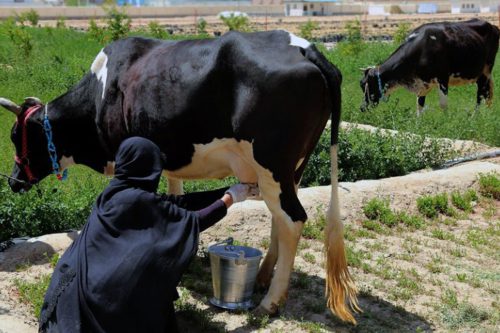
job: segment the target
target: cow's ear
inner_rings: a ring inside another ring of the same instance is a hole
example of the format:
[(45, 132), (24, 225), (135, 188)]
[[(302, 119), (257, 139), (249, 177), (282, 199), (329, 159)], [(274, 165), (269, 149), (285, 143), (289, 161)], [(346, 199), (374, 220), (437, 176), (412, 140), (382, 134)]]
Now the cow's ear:
[(21, 113), (22, 109), (20, 106), (9, 100), (4, 98), (0, 98), (0, 105), (6, 109), (12, 112), (17, 116)]

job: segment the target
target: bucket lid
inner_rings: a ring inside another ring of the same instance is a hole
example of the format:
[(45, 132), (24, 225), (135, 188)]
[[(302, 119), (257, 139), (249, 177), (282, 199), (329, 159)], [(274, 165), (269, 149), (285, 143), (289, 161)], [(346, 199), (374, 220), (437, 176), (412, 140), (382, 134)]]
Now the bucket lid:
[(262, 252), (258, 249), (246, 246), (232, 245), (234, 239), (230, 238), (225, 241), (221, 243), (213, 245), (208, 248), (208, 252), (224, 258), (235, 259), (241, 258), (249, 259), (253, 259), (262, 257)]

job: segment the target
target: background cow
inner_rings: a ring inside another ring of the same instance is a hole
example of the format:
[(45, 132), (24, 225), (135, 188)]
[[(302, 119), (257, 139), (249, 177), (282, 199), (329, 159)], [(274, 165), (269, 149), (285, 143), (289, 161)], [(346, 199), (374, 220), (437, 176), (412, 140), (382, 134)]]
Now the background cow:
[[(12, 140), (16, 148), (16, 161), (12, 176), (34, 184), (53, 172), (43, 126), (45, 114), (50, 122), (58, 161), (63, 169), (74, 163), (84, 164), (100, 172), (111, 172), (115, 153), (121, 141), (130, 136), (143, 136), (155, 142), (166, 155), (165, 175), (174, 179), (222, 178), (233, 174), (243, 183), (258, 183), (262, 197), (272, 214), (271, 245), (258, 273), (258, 284), (270, 288), (257, 310), (274, 314), (286, 296), (299, 238), (307, 215), (297, 197), (297, 188), (307, 162), (330, 116), (332, 120), (332, 192), (325, 235), (328, 305), (341, 319), (355, 322), (345, 300), (357, 311), (356, 290), (347, 267), (338, 201), (337, 146), (341, 99), (341, 75), (338, 69), (329, 63), (315, 47), (305, 40), (283, 31), (249, 33), (229, 33), (218, 39), (171, 42), (140, 38), (128, 38), (109, 45), (97, 55), (88, 74), (71, 90), (45, 105), (34, 99), (30, 99), (20, 106), (2, 98), (0, 104), (17, 114), (18, 119), (12, 130)], [(31, 186), (10, 180), (12, 191), (27, 190)]]
[(490, 106), (493, 95), (493, 79), (491, 74), (499, 44), (500, 32), (497, 27), (478, 19), (468, 21), (453, 23), (449, 22), (431, 23), (423, 25), (411, 32), (405, 42), (385, 61), (380, 66), (365, 69), (360, 85), (364, 93), (364, 102), (361, 108), (363, 111), (370, 104), (376, 104), (396, 88), (402, 86), (417, 95), (417, 114), (423, 111), (426, 96), (433, 87), (439, 86), (441, 108), (447, 107), (448, 86), (458, 85), (475, 82), (478, 86), (477, 95), (477, 106), (484, 98)]

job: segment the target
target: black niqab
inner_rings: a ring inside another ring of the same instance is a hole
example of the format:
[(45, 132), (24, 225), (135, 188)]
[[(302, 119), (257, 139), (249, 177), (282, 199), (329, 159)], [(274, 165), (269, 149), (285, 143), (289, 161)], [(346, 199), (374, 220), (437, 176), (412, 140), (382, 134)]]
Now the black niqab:
[(62, 257), (56, 268), (43, 305), (40, 321), (41, 331), (51, 332), (49, 323), (55, 320), (58, 332), (97, 332), (101, 333), (128, 332), (177, 332), (173, 304), (177, 294), (175, 289), (190, 260), (197, 251), (199, 228), (197, 215), (161, 199), (155, 192), (159, 183), (162, 170), (161, 156), (158, 147), (149, 140), (135, 137), (125, 140), (121, 145), (116, 156), (115, 177), (98, 198), (90, 216), (80, 235)]

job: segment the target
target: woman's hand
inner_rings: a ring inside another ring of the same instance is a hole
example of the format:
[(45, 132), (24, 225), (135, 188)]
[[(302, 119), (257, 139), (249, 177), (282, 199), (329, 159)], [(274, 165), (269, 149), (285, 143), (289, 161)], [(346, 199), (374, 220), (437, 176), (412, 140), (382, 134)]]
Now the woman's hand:
[(239, 183), (241, 184), (236, 184), (230, 187), (225, 193), (222, 199), (226, 205), (226, 208), (230, 206), (234, 203), (243, 201), (247, 199), (248, 197), (255, 196), (259, 195), (259, 191), (256, 184), (243, 184)]

